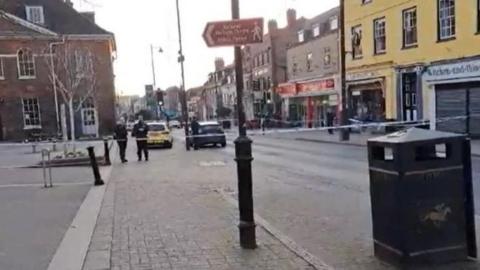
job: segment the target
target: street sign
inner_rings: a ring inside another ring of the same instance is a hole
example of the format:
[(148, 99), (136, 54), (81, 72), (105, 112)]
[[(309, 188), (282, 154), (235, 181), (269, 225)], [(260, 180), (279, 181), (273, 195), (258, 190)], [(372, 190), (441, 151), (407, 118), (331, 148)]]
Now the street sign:
[(252, 18), (250, 19), (244, 19), (225, 21), (209, 22), (206, 26), (203, 35), (203, 37), (208, 47), (234, 46), (238, 46), (255, 43), (263, 43), (263, 18)]

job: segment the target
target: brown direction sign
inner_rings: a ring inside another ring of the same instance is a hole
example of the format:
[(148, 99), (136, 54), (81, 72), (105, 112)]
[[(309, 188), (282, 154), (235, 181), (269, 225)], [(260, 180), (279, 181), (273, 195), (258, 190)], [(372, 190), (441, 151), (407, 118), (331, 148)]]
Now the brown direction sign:
[(226, 21), (208, 22), (202, 35), (208, 47), (234, 46), (238, 46), (255, 43), (263, 43), (263, 18), (252, 18), (250, 19), (245, 19)]

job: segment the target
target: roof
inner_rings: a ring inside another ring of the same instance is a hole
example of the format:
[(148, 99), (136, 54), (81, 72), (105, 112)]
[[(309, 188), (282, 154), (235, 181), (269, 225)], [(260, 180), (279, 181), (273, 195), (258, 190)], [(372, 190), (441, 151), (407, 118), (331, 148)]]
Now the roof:
[(0, 37), (5, 38), (5, 37), (10, 38), (26, 37), (37, 38), (55, 38), (59, 36), (57, 34), (47, 29), (34, 24), (8, 13), (6, 13), (0, 10)]
[(26, 20), (26, 13), (25, 6), (42, 6), (44, 11), (45, 23), (44, 27), (59, 34), (70, 35), (111, 35), (113, 34), (103, 29), (90, 20), (85, 16), (76, 11), (74, 8), (67, 4), (62, 0), (8, 0), (8, 1), (1, 2), (0, 10), (1, 9), (22, 19)]
[(465, 137), (464, 135), (446, 132), (429, 130), (417, 128), (410, 128), (410, 129), (393, 133), (391, 134), (375, 138), (368, 140), (370, 142), (374, 142), (392, 144), (398, 144), (414, 142), (419, 142), (432, 141), (442, 139), (462, 138)]

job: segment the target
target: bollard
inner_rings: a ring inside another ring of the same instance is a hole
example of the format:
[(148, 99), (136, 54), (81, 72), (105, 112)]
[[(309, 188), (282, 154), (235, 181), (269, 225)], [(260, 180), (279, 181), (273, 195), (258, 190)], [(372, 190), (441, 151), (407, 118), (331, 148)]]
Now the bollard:
[(111, 164), (110, 156), (110, 152), (108, 144), (108, 139), (105, 138), (104, 141), (104, 156), (105, 164), (108, 166), (112, 165)]
[(91, 164), (92, 167), (95, 180), (94, 185), (97, 186), (104, 185), (104, 181), (101, 178), (98, 166), (95, 155), (94, 148), (93, 146), (89, 146), (91, 147), (87, 147), (88, 152)]
[(44, 153), (48, 150), (42, 150), (41, 154), (42, 156), (42, 164), (43, 174), (44, 184), (44, 188), (45, 188), (49, 187), (47, 185), (46, 166), (46, 162), (45, 158), (46, 154)]
[(49, 166), (48, 166), (49, 182), (50, 186), (48, 187), (52, 188), (53, 186), (52, 178), (52, 174), (51, 157), (51, 152), (49, 151), (47, 151), (48, 162)]
[[(44, 188), (51, 188), (53, 187), (52, 176), (52, 169), (50, 164), (51, 160), (51, 152), (47, 149), (42, 149), (41, 153), (42, 157), (42, 164), (43, 174), (44, 184)], [(48, 176), (49, 180), (47, 183), (47, 167), (48, 169)], [(48, 161), (48, 166), (47, 164)]]
[(55, 140), (53, 140), (52, 151), (55, 152), (57, 151), (57, 144), (56, 146), (57, 141)]
[(32, 153), (37, 153), (37, 143), (33, 143), (32, 146)]

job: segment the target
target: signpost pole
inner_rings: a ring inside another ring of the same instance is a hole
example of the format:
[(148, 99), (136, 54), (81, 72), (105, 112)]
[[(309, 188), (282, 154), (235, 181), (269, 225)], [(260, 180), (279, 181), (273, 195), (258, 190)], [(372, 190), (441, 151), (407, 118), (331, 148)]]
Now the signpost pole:
[(182, 84), (181, 88), (182, 96), (181, 104), (184, 124), (185, 139), (186, 151), (190, 151), (189, 135), (188, 114), (187, 101), (187, 97), (185, 85), (185, 77), (184, 64), (185, 58), (183, 54), (182, 36), (181, 27), (180, 11), (179, 4), (179, 0), (176, 0), (177, 23), (178, 28), (179, 42), (179, 54), (178, 61), (181, 66), (181, 74)]
[[(235, 149), (237, 166), (238, 186), (238, 194), (240, 218), (239, 228), (240, 238), (240, 244), (242, 248), (249, 249), (254, 249), (257, 247), (256, 242), (256, 238), (254, 216), (252, 182), (252, 172), (251, 163), (253, 159), (252, 154), (252, 142), (247, 136), (245, 122), (245, 116), (243, 102), (243, 75), (242, 54), (240, 46), (235, 46), (234, 50), (235, 56), (235, 64), (237, 96), (237, 106), (238, 120), (239, 136), (235, 141)], [(239, 6), (239, 0), (231, 0), (232, 6), (232, 20), (239, 19), (240, 15)]]
[[(345, 37), (345, 0), (340, 0), (340, 56), (341, 60), (340, 69), (341, 93), (341, 110), (340, 121), (341, 119), (340, 125), (344, 126), (349, 124), (348, 117), (348, 97), (346, 83), (346, 60)], [(350, 136), (349, 129), (342, 128), (339, 133), (340, 135), (340, 141), (346, 141), (350, 140)]]

